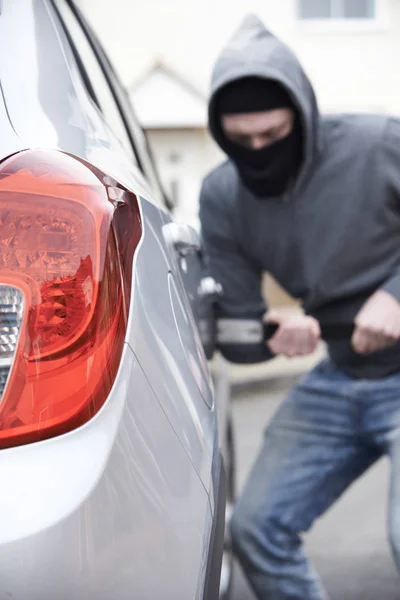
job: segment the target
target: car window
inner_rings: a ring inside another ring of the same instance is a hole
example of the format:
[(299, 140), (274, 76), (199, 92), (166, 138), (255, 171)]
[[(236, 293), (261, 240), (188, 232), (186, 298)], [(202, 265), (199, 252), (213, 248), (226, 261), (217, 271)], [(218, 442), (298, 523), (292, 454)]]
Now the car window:
[(162, 206), (172, 207), (162, 187), (154, 162), (150, 146), (147, 137), (136, 116), (130, 100), (126, 91), (121, 83), (115, 70), (97, 37), (88, 24), (81, 15), (80, 11), (77, 7), (76, 10), (83, 23), (88, 35), (97, 54), (98, 59), (102, 66), (110, 84), (114, 92), (127, 128), (129, 131), (139, 165), (150, 185), (155, 196), (155, 200)]
[(82, 75), (88, 91), (104, 115), (108, 124), (125, 148), (136, 162), (136, 159), (129, 136), (119, 110), (118, 106), (115, 101), (112, 91), (95, 54), (87, 37), (79, 22), (68, 4), (62, 0), (54, 0), (55, 4), (72, 43), (75, 47), (77, 53), (82, 64), (78, 67), (84, 67), (85, 71)]
[(122, 107), (123, 112), (127, 120), (127, 125), (130, 130), (133, 140), (139, 163), (157, 198), (163, 204), (168, 203), (161, 185), (159, 177), (155, 167), (149, 143), (145, 133), (136, 116), (130, 100), (125, 90), (121, 84), (108, 58), (96, 38), (94, 43), (98, 44), (98, 50), (102, 57), (106, 68), (112, 81)]

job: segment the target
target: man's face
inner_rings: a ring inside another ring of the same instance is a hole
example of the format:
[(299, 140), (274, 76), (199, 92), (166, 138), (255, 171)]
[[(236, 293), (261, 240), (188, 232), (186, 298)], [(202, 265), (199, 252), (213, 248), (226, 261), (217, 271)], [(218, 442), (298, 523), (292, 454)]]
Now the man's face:
[(255, 150), (260, 150), (284, 138), (291, 133), (293, 126), (295, 116), (294, 111), (288, 108), (253, 113), (231, 114), (222, 116), (222, 128), (225, 135), (229, 140), (248, 149)]

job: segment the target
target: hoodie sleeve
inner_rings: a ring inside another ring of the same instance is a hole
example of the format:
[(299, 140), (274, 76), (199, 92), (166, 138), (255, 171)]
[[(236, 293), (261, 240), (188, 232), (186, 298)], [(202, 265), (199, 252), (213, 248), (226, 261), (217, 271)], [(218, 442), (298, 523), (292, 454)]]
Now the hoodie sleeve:
[(223, 288), (223, 293), (216, 305), (217, 335), (217, 344), (224, 357), (232, 363), (255, 363), (267, 360), (273, 356), (267, 347), (262, 334), (261, 321), (267, 309), (261, 293), (261, 271), (248, 257), (235, 239), (234, 216), (224, 202), (226, 194), (217, 189), (214, 183), (208, 177), (203, 184), (200, 197), (200, 214), (202, 245), (208, 272)]
[[(388, 122), (385, 132), (381, 154), (383, 162), (381, 165), (386, 177), (386, 180), (391, 193), (397, 197), (399, 211), (400, 213), (400, 120), (392, 117)], [(385, 283), (380, 288), (388, 292), (400, 301), (400, 264), (393, 276)]]

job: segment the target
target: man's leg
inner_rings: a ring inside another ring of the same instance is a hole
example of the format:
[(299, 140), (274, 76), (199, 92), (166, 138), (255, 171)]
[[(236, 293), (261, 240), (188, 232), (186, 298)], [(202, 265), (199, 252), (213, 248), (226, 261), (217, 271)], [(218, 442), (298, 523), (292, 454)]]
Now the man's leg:
[(397, 440), (391, 444), (390, 452), (389, 452), (392, 464), (391, 473), (391, 480), (389, 502), (388, 535), (393, 557), (398, 570), (400, 574), (400, 424), (399, 422)]
[(393, 558), (400, 573), (400, 373), (387, 378), (366, 383), (363, 392), (365, 409), (363, 425), (364, 435), (369, 436), (388, 456), (391, 461), (391, 474), (389, 500), (388, 531)]
[(315, 519), (325, 511), (355, 479), (363, 473), (379, 456), (379, 451), (357, 440), (358, 412), (351, 399), (352, 380), (344, 376), (326, 361), (303, 379), (290, 394), (278, 411), (266, 431), (264, 443), (234, 513), (231, 526), (233, 547), (259, 600), (321, 600), (328, 597), (314, 569), (302, 551), (301, 533), (307, 531)]

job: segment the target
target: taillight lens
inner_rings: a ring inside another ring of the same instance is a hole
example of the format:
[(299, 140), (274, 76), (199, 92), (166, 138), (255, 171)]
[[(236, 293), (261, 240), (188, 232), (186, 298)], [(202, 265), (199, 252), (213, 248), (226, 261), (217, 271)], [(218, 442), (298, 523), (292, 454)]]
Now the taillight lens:
[(0, 448), (25, 443), (64, 433), (87, 422), (103, 405), (115, 379), (123, 348), (130, 300), (133, 256), (141, 237), (142, 229), (136, 197), (112, 179), (84, 162), (60, 152), (40, 150), (20, 152), (0, 164), (0, 337), (2, 323), (14, 341), (14, 346), (0, 346), (0, 378), (4, 385), (0, 390)]

